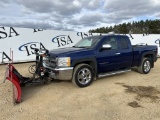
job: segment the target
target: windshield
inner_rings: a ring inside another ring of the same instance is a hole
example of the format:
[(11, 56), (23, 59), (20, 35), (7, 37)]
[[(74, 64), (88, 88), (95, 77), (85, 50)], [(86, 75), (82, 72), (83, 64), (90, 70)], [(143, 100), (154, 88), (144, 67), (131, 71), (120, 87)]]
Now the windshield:
[(78, 43), (73, 46), (73, 47), (86, 48), (92, 48), (96, 46), (99, 41), (102, 37), (100, 36), (91, 36), (93, 37), (88, 37), (81, 39)]

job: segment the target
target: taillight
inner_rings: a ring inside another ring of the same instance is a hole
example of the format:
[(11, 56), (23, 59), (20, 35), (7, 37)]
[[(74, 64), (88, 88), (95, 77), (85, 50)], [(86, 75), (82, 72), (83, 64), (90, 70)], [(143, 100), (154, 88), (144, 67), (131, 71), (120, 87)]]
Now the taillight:
[(154, 54), (156, 55), (154, 56), (158, 56), (158, 49), (157, 47), (154, 51), (153, 49)]

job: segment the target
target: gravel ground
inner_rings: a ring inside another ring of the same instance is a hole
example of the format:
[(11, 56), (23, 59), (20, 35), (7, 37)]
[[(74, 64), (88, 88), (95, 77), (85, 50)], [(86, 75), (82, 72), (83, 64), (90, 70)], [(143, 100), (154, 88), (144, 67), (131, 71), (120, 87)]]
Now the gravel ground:
[[(20, 119), (29, 120), (33, 120), (37, 119), (44, 120), (88, 120), (160, 120), (160, 60), (159, 58), (154, 67), (149, 74), (145, 75), (138, 73), (134, 70), (130, 72), (113, 76), (102, 78), (95, 81), (93, 83), (91, 86), (84, 88), (79, 88), (75, 86), (69, 81), (52, 81), (49, 83), (44, 85), (30, 86), (25, 87), (21, 90), (23, 90), (22, 103), (15, 105), (12, 104), (12, 86), (9, 81), (3, 82), (5, 67), (4, 65), (0, 65), (0, 120), (22, 120)], [(32, 63), (26, 63), (24, 64), (15, 64), (15, 66), (22, 75), (27, 76), (32, 76), (28, 72), (28, 68)]]

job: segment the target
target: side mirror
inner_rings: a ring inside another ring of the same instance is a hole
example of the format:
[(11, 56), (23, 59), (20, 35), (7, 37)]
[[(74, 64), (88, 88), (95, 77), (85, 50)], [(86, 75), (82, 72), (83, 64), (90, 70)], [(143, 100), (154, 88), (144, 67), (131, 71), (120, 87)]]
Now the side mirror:
[(102, 46), (102, 50), (108, 50), (112, 48), (110, 44), (105, 44)]

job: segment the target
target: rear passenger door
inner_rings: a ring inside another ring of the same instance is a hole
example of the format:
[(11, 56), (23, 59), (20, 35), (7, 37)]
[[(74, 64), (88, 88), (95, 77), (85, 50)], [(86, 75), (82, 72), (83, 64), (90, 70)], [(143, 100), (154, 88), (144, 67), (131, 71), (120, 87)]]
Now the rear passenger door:
[(119, 48), (119, 59), (121, 59), (121, 61), (119, 65), (120, 69), (129, 68), (131, 67), (133, 58), (132, 47), (128, 37), (124, 36), (119, 36), (118, 42)]

